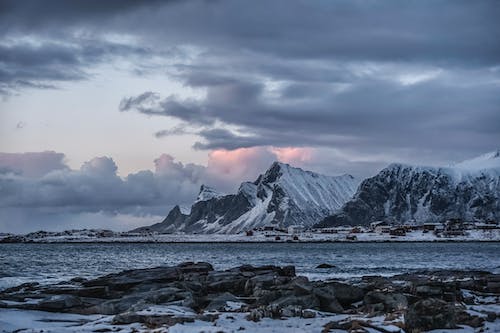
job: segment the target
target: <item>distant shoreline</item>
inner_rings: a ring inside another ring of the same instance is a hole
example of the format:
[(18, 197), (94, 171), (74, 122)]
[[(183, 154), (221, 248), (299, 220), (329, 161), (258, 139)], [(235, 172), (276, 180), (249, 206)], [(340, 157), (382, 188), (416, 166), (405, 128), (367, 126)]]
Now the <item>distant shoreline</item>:
[(413, 241), (407, 240), (383, 240), (351, 241), (343, 241), (335, 240), (331, 241), (325, 240), (295, 241), (289, 242), (291, 241), (209, 241), (205, 240), (201, 241), (120, 241), (56, 241), (50, 242), (46, 241), (18, 242), (6, 242), (4, 243), (0, 242), (0, 244), (301, 244), (328, 243), (349, 244), (372, 243), (500, 243), (500, 240), (479, 240), (417, 240)]

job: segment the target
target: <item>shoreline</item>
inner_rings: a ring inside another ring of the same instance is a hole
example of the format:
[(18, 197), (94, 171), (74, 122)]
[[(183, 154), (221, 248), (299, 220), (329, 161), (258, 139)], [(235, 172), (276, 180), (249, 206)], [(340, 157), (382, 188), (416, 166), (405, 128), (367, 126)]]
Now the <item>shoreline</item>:
[(372, 329), (376, 332), (399, 332), (426, 331), (434, 329), (460, 329), (460, 332), (496, 331), (500, 330), (500, 275), (483, 271), (449, 270), (423, 270), (419, 272), (398, 274), (391, 276), (367, 275), (356, 281), (330, 279), (311, 281), (306, 277), (296, 275), (294, 266), (255, 266), (245, 265), (217, 271), (207, 262), (186, 262), (179, 265), (127, 270), (90, 279), (76, 278), (59, 283), (44, 285), (28, 282), (15, 287), (0, 291), (0, 332), (29, 332), (33, 330), (48, 332), (71, 332), (78, 328), (78, 332), (105, 332), (118, 330), (124, 332), (207, 332), (243, 330), (247, 332), (271, 331), (287, 333), (293, 326), (297, 331), (326, 332), (332, 330), (347, 332), (359, 328)]
[(486, 230), (473, 229), (448, 235), (422, 230), (408, 231), (397, 234), (381, 231), (362, 231), (357, 228), (347, 229), (334, 232), (319, 232), (309, 231), (295, 232), (280, 230), (262, 230), (244, 233), (232, 234), (196, 234), (174, 233), (170, 234), (117, 232), (109, 230), (95, 229), (70, 230), (59, 232), (40, 231), (22, 235), (6, 234), (0, 234), (0, 243), (187, 243), (300, 243), (447, 243), (454, 242), (458, 243), (473, 242), (500, 242), (500, 229)]
[(356, 241), (326, 240), (291, 241), (230, 241), (231, 240), (221, 241), (217, 240), (213, 241), (204, 240), (198, 241), (195, 240), (191, 241), (97, 241), (93, 240), (85, 241), (38, 241), (0, 242), (0, 244), (326, 244), (330, 243), (339, 244), (380, 243), (500, 243), (500, 240), (480, 240), (474, 239), (472, 240), (365, 240), (367, 241), (360, 240)]

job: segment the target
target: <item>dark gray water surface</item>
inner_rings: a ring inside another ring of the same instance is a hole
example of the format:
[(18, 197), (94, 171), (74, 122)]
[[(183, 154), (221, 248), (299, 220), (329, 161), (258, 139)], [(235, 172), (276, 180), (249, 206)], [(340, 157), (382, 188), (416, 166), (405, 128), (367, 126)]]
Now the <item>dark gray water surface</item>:
[[(259, 243), (255, 244), (227, 243), (163, 244), (137, 244), (118, 243), (114, 244), (0, 244), (0, 289), (28, 281), (53, 282), (78, 276), (89, 278), (126, 269), (151, 267), (165, 265), (173, 265), (186, 261), (208, 261), (217, 269), (223, 269), (245, 264), (260, 265), (271, 264), (296, 266), (298, 273), (314, 279), (331, 277), (348, 278), (366, 275), (389, 275), (425, 269), (476, 269), (500, 272), (500, 243)], [(314, 268), (321, 263), (329, 263), (338, 267), (325, 270)]]

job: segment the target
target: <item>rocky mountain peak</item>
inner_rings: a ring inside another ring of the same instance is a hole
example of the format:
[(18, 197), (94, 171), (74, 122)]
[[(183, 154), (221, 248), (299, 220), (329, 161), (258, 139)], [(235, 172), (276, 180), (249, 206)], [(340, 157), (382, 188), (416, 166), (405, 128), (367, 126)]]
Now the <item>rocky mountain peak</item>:
[(191, 208), (189, 214), (182, 215), (181, 210), (177, 208), (162, 222), (148, 229), (161, 232), (177, 232), (236, 233), (262, 226), (269, 225), (284, 227), (292, 225), (301, 225), (308, 227), (317, 222), (337, 209), (353, 195), (358, 184), (357, 180), (347, 175), (335, 177), (323, 175), (293, 167), (286, 163), (274, 162), (269, 169), (259, 176), (255, 182), (243, 182), (236, 193), (224, 195), (205, 185), (201, 186), (198, 198)]
[(202, 184), (200, 188), (200, 189), (196, 202), (205, 201), (206, 201), (210, 200), (214, 198), (218, 198), (224, 195), (213, 188), (204, 184)]
[(274, 162), (273, 162), (269, 169), (265, 172), (263, 176), (258, 178), (257, 182), (267, 183), (267, 184), (276, 182), (278, 179), (282, 177), (291, 166), (288, 164), (276, 161)]

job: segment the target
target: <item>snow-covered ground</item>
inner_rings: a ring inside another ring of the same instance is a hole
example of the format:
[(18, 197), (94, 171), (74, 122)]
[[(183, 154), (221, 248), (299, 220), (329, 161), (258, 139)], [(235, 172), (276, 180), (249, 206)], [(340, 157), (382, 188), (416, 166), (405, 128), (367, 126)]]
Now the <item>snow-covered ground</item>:
[[(350, 228), (333, 233), (303, 232), (294, 234), (275, 231), (262, 231), (254, 232), (252, 236), (241, 234), (158, 234), (152, 233), (148, 234), (108, 232), (103, 234), (96, 231), (82, 230), (59, 233), (44, 232), (21, 236), (20, 241), (39, 242), (97, 242), (162, 242), (166, 243), (193, 242), (357, 242), (419, 242), (423, 241), (436, 242), (463, 241), (500, 241), (500, 229), (482, 230), (467, 230), (464, 235), (451, 237), (437, 236), (432, 232), (425, 232), (421, 230), (407, 232), (405, 236), (393, 236), (388, 233), (370, 232), (352, 233)], [(0, 236), (0, 242), (8, 235)]]
[[(241, 312), (237, 309), (225, 312), (207, 312), (206, 314), (219, 314), (218, 318), (213, 321), (196, 320), (197, 314), (190, 309), (177, 306), (156, 306), (142, 311), (150, 315), (181, 317), (194, 319), (190, 322), (178, 323), (169, 327), (165, 325), (157, 328), (151, 328), (139, 323), (117, 325), (112, 322), (114, 316), (98, 315), (82, 315), (11, 309), (0, 309), (0, 333), (26, 333), (30, 332), (61, 333), (77, 332), (81, 333), (100, 332), (129, 332), (144, 333), (148, 332), (163, 333), (188, 333), (203, 332), (207, 333), (228, 332), (292, 333), (297, 332), (322, 332), (327, 324), (331, 322), (357, 321), (368, 326), (362, 326), (369, 333), (380, 333), (381, 329), (387, 332), (406, 332), (400, 327), (404, 320), (403, 316), (389, 318), (382, 316), (373, 317), (361, 315), (334, 314), (308, 310), (316, 316), (312, 318), (294, 317), (285, 317), (278, 319), (264, 318), (258, 321), (247, 320), (248, 312)], [(434, 330), (429, 332), (439, 333), (447, 333), (500, 332), (500, 318), (493, 322), (486, 322), (481, 331), (477, 328), (462, 325), (452, 330)], [(488, 311), (498, 313), (498, 305), (483, 305), (483, 312)], [(340, 329), (332, 329), (328, 332), (348, 332)]]

